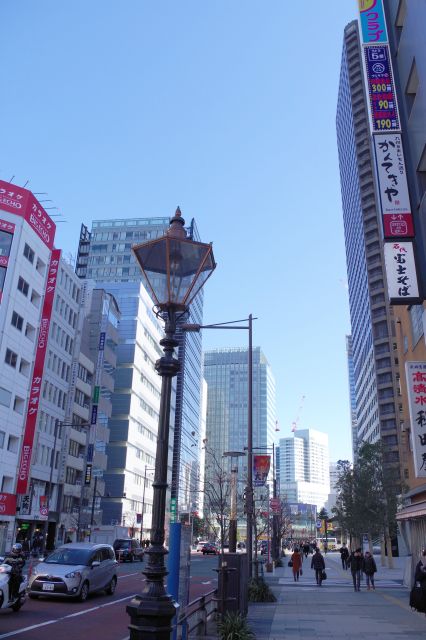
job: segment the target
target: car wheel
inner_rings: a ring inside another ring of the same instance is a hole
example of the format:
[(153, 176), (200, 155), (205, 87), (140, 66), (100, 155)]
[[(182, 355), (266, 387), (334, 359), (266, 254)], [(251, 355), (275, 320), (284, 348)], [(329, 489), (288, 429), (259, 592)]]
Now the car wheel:
[(78, 597), (78, 598), (80, 602), (84, 602), (87, 600), (89, 593), (89, 584), (86, 580), (82, 585), (80, 593)]
[(144, 556), (142, 553), (139, 557), (140, 562), (143, 562), (144, 558)]
[(108, 586), (105, 590), (108, 595), (113, 595), (116, 589), (117, 584), (117, 580), (116, 576), (113, 576)]
[(28, 594), (28, 595), (30, 599), (38, 599), (39, 596), (35, 594), (31, 593)]
[(21, 597), (19, 597), (17, 601), (11, 606), (11, 609), (15, 612), (19, 611), (23, 604), (23, 601)]
[(129, 562), (133, 562), (134, 561), (134, 557), (133, 554), (130, 554), (129, 557)]

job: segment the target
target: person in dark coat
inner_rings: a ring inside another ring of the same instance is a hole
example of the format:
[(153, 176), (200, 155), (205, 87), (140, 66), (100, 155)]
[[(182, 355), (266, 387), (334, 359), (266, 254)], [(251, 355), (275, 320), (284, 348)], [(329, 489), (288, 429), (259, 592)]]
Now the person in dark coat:
[(363, 565), (363, 570), (366, 576), (367, 590), (370, 590), (370, 583), (372, 589), (375, 590), (374, 575), (377, 571), (377, 567), (374, 558), (370, 552), (366, 551), (364, 558)]
[(352, 552), (349, 558), (349, 565), (352, 575), (353, 583), (354, 587), (354, 591), (359, 592), (360, 590), (360, 585), (361, 577), (363, 566), (363, 557), (361, 547)]
[(308, 542), (305, 542), (303, 545), (303, 551), (305, 558), (307, 558), (309, 554), (310, 550), (310, 546)]
[(324, 558), (320, 552), (319, 548), (317, 548), (312, 558), (311, 564), (311, 568), (315, 570), (316, 582), (318, 586), (322, 586), (322, 573), (325, 569), (325, 563)]
[(342, 546), (339, 550), (341, 556), (342, 568), (342, 569), (347, 570), (348, 568), (349, 551), (348, 550), (345, 543), (344, 542)]

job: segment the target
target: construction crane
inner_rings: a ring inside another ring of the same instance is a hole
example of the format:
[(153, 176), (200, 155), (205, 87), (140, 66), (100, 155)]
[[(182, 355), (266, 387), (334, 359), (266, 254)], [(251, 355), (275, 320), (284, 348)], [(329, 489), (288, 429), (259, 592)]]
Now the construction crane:
[(298, 424), (300, 420), (301, 410), (302, 412), (304, 401), (305, 401), (305, 397), (303, 394), (299, 405), (296, 419), (292, 422), (292, 426), (291, 430), (293, 433), (297, 430)]

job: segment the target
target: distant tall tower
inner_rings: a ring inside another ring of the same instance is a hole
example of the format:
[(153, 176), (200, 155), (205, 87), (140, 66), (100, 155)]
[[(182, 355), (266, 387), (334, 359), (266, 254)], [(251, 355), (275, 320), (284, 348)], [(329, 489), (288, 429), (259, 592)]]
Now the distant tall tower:
[[(248, 348), (230, 348), (207, 351), (204, 356), (204, 376), (208, 385), (207, 398), (207, 416), (206, 433), (209, 449), (215, 452), (218, 459), (227, 451), (243, 451), (247, 444), (248, 408)], [(253, 349), (253, 448), (262, 447), (257, 453), (268, 453), (265, 448), (272, 445), (275, 436), (276, 414), (275, 382), (270, 365), (259, 347)]]
[(280, 496), (290, 503), (303, 503), (316, 505), (318, 509), (323, 507), (330, 492), (329, 447), (327, 434), (311, 429), (298, 430), (292, 437), (280, 439), (279, 446), (280, 457), (279, 461), (280, 475)]
[(399, 461), (398, 440), (399, 412), (396, 368), (393, 337), (395, 333), (393, 315), (386, 290), (381, 224), (376, 204), (373, 155), (371, 146), (366, 98), (363, 79), (362, 58), (358, 28), (358, 24), (354, 21), (345, 28), (336, 121), (348, 279), (355, 398), (356, 406), (357, 442), (381, 440), (386, 446), (385, 461), (396, 465)]

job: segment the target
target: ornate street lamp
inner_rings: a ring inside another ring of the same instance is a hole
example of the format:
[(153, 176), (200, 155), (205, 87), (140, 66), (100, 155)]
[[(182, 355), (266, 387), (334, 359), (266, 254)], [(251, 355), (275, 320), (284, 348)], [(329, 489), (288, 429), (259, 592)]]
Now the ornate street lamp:
[(135, 597), (126, 609), (131, 618), (130, 631), (130, 640), (169, 640), (172, 629), (172, 620), (176, 614), (178, 606), (166, 592), (164, 582), (167, 572), (164, 561), (167, 551), (164, 546), (170, 414), (172, 379), (179, 372), (179, 362), (174, 357), (174, 350), (178, 343), (175, 337), (177, 319), (184, 315), (192, 301), (216, 267), (211, 245), (195, 241), (187, 237), (181, 212), (178, 207), (165, 236), (134, 246), (132, 250), (140, 266), (153, 299), (157, 314), (165, 321), (164, 337), (160, 342), (165, 354), (155, 363), (156, 370), (162, 378), (162, 383), (153, 493), (152, 524), (150, 546), (146, 552), (149, 560), (143, 572), (146, 577), (145, 587), (141, 595)]

